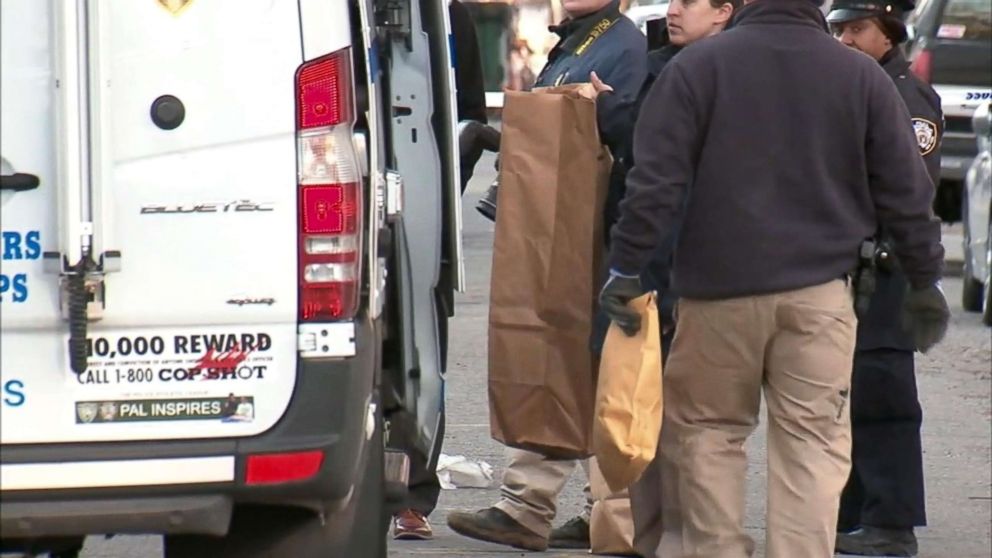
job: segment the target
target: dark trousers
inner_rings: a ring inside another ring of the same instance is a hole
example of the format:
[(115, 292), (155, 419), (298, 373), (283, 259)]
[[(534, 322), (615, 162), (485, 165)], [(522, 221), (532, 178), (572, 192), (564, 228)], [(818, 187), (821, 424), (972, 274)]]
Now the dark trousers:
[(888, 349), (856, 351), (852, 376), (851, 407), (853, 442), (851, 475), (842, 495), (838, 526), (839, 531), (848, 531), (861, 526), (869, 526), (896, 529), (907, 529), (926, 524), (921, 438), (922, 410), (918, 398), (913, 355), (911, 351)]
[(436, 472), (438, 460), (441, 452), (445, 429), (445, 410), (442, 406), (440, 422), (437, 434), (438, 442), (434, 444), (434, 448), (430, 455), (426, 455), (422, 450), (414, 446), (411, 441), (415, 433), (406, 431), (404, 426), (394, 427), (390, 434), (390, 441), (388, 447), (405, 451), (410, 461), (410, 467), (407, 496), (404, 503), (399, 509), (412, 509), (426, 516), (430, 515), (436, 507), (441, 489)]
[(436, 471), (439, 458), (443, 444), (440, 442), (444, 439), (445, 423), (445, 411), (442, 407), (440, 423), (437, 434), (437, 439), (432, 452), (426, 459), (422, 453), (417, 450), (410, 451), (411, 459), (409, 489), (406, 507), (413, 509), (427, 516), (431, 514), (436, 507), (441, 489)]

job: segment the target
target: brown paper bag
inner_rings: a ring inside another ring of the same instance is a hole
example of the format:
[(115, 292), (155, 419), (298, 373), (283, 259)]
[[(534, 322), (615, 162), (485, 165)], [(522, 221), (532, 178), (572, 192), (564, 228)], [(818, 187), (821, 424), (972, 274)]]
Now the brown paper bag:
[(654, 295), (650, 292), (628, 303), (641, 314), (642, 327), (636, 336), (628, 337), (614, 324), (610, 325), (604, 344), (598, 380), (593, 438), (596, 457), (607, 485), (615, 491), (623, 490), (635, 482), (655, 457), (661, 427), (663, 404), (662, 398), (661, 355), (658, 315)]
[(633, 546), (634, 528), (630, 498), (626, 489), (615, 493), (608, 487), (597, 464), (597, 460), (594, 458), (589, 461), (589, 480), (593, 504), (590, 516), (590, 552), (594, 555), (637, 556)]
[(534, 451), (555, 458), (582, 458), (592, 454), (591, 434), (595, 388), (595, 369), (588, 345), (597, 288), (597, 273), (603, 245), (602, 212), (612, 160), (598, 137), (594, 102), (580, 95), (575, 85), (528, 92), (507, 92), (504, 103), (500, 157), (500, 184), (492, 270), (489, 327), (489, 399), (492, 437), (509, 446)]

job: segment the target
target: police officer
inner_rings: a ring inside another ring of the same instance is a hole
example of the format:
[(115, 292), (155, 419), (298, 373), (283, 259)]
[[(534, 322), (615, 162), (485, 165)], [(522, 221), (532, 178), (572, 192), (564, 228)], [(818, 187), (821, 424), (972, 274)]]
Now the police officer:
[[(922, 409), (918, 400), (914, 366), (913, 341), (903, 328), (900, 311), (908, 284), (886, 246), (889, 240), (883, 229), (881, 236), (882, 258), (877, 258), (876, 287), (867, 311), (859, 323), (852, 381), (851, 406), (853, 438), (852, 471), (842, 496), (838, 525), (837, 552), (859, 555), (915, 556), (918, 550), (913, 527), (926, 525), (921, 438)], [(827, 18), (836, 37), (844, 44), (876, 59), (892, 80), (908, 109), (919, 150), (925, 161), (932, 181), (936, 184), (939, 179), (940, 160), (939, 149), (943, 122), (939, 97), (932, 88), (909, 71), (909, 64), (898, 46), (908, 38), (902, 17), (914, 7), (912, 0), (835, 0)]]
[[(562, 0), (561, 4), (568, 17), (563, 23), (549, 28), (561, 38), (550, 54), (533, 87), (542, 87), (592, 82), (596, 91), (597, 119), (601, 139), (614, 155), (615, 161), (610, 180), (610, 192), (622, 187), (626, 172), (621, 155), (626, 152), (625, 142), (629, 141), (629, 113), (634, 107), (638, 92), (645, 78), (647, 50), (646, 39), (633, 22), (621, 14), (619, 0)], [(540, 552), (549, 547), (589, 547), (589, 524), (585, 517), (575, 518), (552, 532), (551, 524), (556, 512), (556, 498), (576, 465), (576, 461), (551, 460), (532, 452), (508, 449), (509, 464), (503, 475), (500, 501), (493, 506), (473, 513), (454, 512), (448, 516), (448, 524), (454, 531), (468, 537)], [(490, 195), (490, 203), (481, 205), (479, 209), (486, 217), (495, 218), (495, 196)]]
[[(630, 122), (633, 117), (637, 94), (646, 77), (647, 40), (631, 21), (621, 14), (619, 0), (562, 0), (562, 8), (570, 16), (559, 25), (548, 27), (561, 38), (548, 54), (548, 60), (532, 87), (546, 87), (593, 81), (598, 91), (605, 93), (597, 98), (597, 122), (603, 143), (609, 148), (615, 160), (611, 175), (605, 210), (607, 222), (616, 214), (616, 207), (622, 194), (626, 171), (622, 159), (629, 150)], [(497, 187), (494, 183), (476, 208), (487, 218), (495, 222)]]

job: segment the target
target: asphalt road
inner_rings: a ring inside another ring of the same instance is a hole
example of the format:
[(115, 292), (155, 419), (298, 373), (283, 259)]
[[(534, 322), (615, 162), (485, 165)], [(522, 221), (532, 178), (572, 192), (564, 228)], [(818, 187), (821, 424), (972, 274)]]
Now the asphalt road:
[[(961, 279), (950, 277), (943, 283), (953, 309), (953, 323), (945, 343), (918, 360), (919, 387), (925, 411), (924, 440), (929, 526), (918, 531), (922, 558), (986, 558), (992, 555), (992, 439), (990, 400), (992, 381), (992, 341), (989, 329), (981, 325), (977, 315), (963, 312), (960, 305)], [(493, 227), (472, 209), (492, 177), (492, 160), (482, 160), (465, 200), (465, 244), (469, 291), (457, 297), (457, 314), (451, 325), (451, 365), (447, 388), (448, 422), (444, 453), (486, 461), (496, 467), (497, 481), (505, 464), (502, 446), (490, 439), (486, 398), (487, 315), (491, 248)], [(438, 509), (431, 517), (437, 538), (429, 542), (400, 542), (390, 545), (390, 557), (507, 557), (527, 554), (512, 549), (476, 542), (456, 535), (447, 528), (444, 517), (451, 511), (483, 508), (498, 500), (498, 486), (487, 489), (459, 489), (443, 492)], [(764, 537), (765, 439), (761, 428), (748, 444), (751, 460), (747, 528), (759, 543), (760, 556)], [(160, 558), (162, 541), (157, 537), (119, 537), (109, 540), (89, 538), (83, 554), (85, 558)], [(560, 498), (558, 521), (563, 522), (580, 511), (583, 479), (576, 473)], [(545, 556), (583, 556), (584, 552), (564, 553), (546, 552)]]

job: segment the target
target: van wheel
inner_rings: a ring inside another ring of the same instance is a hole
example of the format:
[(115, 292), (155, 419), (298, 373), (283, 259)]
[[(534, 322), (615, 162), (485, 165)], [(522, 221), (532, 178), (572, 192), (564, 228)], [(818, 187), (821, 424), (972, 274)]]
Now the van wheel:
[(968, 217), (968, 201), (966, 196), (962, 203), (963, 244), (962, 295), (962, 306), (966, 311), (975, 312), (983, 311), (983, 282), (975, 278), (973, 260), (984, 255), (971, 254), (971, 238)]
[(340, 556), (360, 558), (386, 558), (388, 518), (385, 513), (384, 494), (384, 449), (381, 408), (376, 398), (375, 431), (367, 446), (366, 460), (359, 469), (364, 475), (348, 505), (339, 511), (322, 519), (317, 515), (304, 509), (251, 506), (236, 506), (229, 533), (225, 537), (195, 536), (165, 536), (165, 558), (326, 558)]

